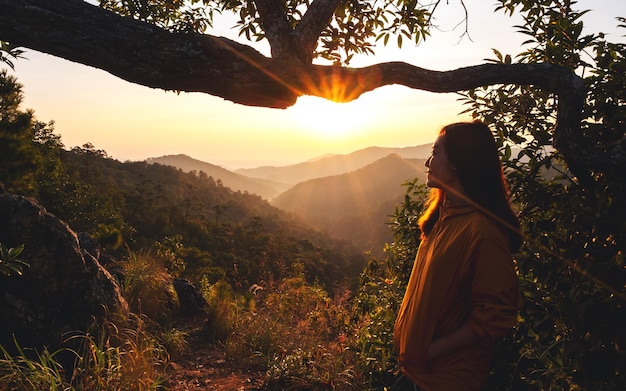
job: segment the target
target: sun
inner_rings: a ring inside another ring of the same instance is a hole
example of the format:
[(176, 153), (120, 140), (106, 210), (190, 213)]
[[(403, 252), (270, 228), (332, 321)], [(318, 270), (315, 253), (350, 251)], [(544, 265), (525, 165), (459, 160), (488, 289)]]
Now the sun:
[(326, 139), (336, 140), (349, 138), (362, 129), (371, 114), (364, 105), (358, 102), (358, 100), (345, 103), (337, 103), (321, 98), (310, 96), (301, 96), (293, 107), (289, 109), (291, 113), (294, 124), (304, 131), (313, 133), (319, 137)]

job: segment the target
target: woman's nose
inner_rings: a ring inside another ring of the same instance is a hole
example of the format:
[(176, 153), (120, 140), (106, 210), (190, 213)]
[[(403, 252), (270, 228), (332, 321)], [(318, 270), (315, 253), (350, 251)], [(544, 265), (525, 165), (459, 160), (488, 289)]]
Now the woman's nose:
[(432, 155), (425, 161), (425, 165), (428, 169), (429, 168), (431, 159), (432, 159)]

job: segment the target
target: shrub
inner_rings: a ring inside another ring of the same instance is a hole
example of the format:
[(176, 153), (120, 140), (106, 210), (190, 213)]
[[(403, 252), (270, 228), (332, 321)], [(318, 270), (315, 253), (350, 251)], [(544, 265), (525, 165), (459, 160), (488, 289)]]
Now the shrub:
[(350, 320), (349, 292), (341, 289), (332, 300), (326, 291), (318, 284), (308, 285), (300, 269), (295, 276), (261, 286), (254, 283), (247, 292), (236, 294), (224, 280), (210, 285), (205, 278), (201, 284), (201, 290), (208, 304), (204, 332), (207, 340), (224, 345), (227, 359), (233, 364), (267, 371), (267, 388), (284, 390), (307, 389), (353, 390), (361, 388), (361, 379), (353, 369), (354, 353), (347, 348), (347, 332)]
[(77, 346), (75, 351), (76, 357), (71, 383), (72, 387), (78, 390), (121, 390), (136, 391), (165, 389), (164, 374), (165, 368), (169, 360), (169, 354), (153, 333), (148, 330), (146, 318), (138, 315), (132, 315), (128, 324), (123, 328), (118, 328), (115, 324), (107, 322), (96, 324), (86, 333), (73, 336), (67, 342)]
[(227, 338), (232, 328), (232, 322), (233, 316), (230, 311), (236, 308), (235, 299), (235, 294), (230, 285), (222, 279), (214, 284), (210, 284), (205, 276), (201, 281), (200, 286), (200, 290), (207, 303), (204, 309), (206, 320), (202, 329), (204, 338), (210, 342), (218, 342), (223, 343)]
[(168, 322), (179, 307), (178, 298), (172, 282), (172, 277), (161, 263), (148, 253), (140, 252), (135, 252), (129, 249), (126, 256), (121, 261), (113, 262), (109, 267), (115, 275), (120, 276), (123, 294), (130, 306), (132, 312), (146, 315), (151, 319), (163, 324)]

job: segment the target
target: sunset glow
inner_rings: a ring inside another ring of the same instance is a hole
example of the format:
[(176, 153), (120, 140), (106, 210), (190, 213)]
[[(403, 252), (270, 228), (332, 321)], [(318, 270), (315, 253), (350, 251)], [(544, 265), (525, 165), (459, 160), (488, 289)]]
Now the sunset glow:
[(307, 131), (313, 132), (313, 136), (329, 140), (336, 140), (349, 138), (361, 129), (368, 121), (371, 113), (375, 112), (375, 107), (368, 108), (363, 102), (355, 101), (344, 103), (337, 103), (321, 98), (309, 96), (303, 96), (298, 99), (296, 104), (288, 110), (289, 110), (294, 122), (301, 128)]

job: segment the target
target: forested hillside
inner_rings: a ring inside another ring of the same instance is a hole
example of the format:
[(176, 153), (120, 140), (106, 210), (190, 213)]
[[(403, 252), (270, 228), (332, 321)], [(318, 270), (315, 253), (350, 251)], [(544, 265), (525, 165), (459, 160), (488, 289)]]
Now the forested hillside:
[(425, 183), (425, 172), (424, 159), (405, 159), (397, 154), (391, 154), (355, 171), (344, 174), (309, 180), (298, 184), (275, 198), (271, 203), (280, 208), (291, 212), (323, 231), (329, 233), (332, 237), (350, 241), (357, 247), (380, 257), (385, 244), (393, 240), (392, 232), (387, 224), (394, 207), (403, 201), (405, 190), (400, 184), (419, 178), (420, 183)]
[[(125, 252), (126, 248), (149, 251), (157, 246), (174, 246), (176, 253), (175, 275), (188, 278), (197, 283), (202, 276), (213, 282), (223, 279), (244, 289), (255, 283), (283, 278), (291, 274), (295, 264), (301, 264), (308, 279), (331, 285), (355, 280), (365, 263), (363, 255), (357, 250), (312, 229), (302, 222), (295, 220), (257, 195), (232, 190), (203, 172), (186, 173), (174, 167), (143, 162), (122, 162), (109, 158), (106, 153), (90, 144), (66, 150), (60, 137), (55, 134), (53, 124), (37, 123), (32, 129), (26, 121), (15, 125), (14, 134), (2, 133), (2, 144), (0, 179), (8, 192), (34, 197), (46, 208), (67, 223), (73, 230), (89, 234), (114, 258)], [(18, 111), (19, 99), (14, 99), (11, 109), (16, 116), (27, 118), (33, 114)], [(2, 74), (2, 82), (19, 90), (15, 80)]]
[[(359, 258), (349, 259), (351, 249), (309, 228), (304, 224), (291, 219), (283, 212), (269, 204), (259, 196), (233, 191), (202, 173), (185, 173), (172, 167), (140, 162), (121, 163), (104, 157), (93, 157), (92, 152), (82, 149), (68, 152), (63, 160), (93, 191), (90, 195), (97, 199), (107, 194), (104, 200), (93, 200), (99, 204), (112, 205), (110, 215), (117, 215), (125, 228), (121, 234), (140, 248), (148, 248), (152, 242), (179, 235), (185, 247), (199, 250), (195, 259), (185, 259), (189, 276), (201, 275), (198, 269), (216, 269), (218, 273), (228, 276), (228, 280), (244, 287), (263, 280), (281, 278), (288, 274), (294, 262), (302, 262), (309, 278), (329, 282), (339, 269), (351, 270), (354, 278), (364, 264)], [(98, 236), (102, 229), (76, 221), (77, 228), (85, 224), (84, 230), (96, 228)], [(75, 219), (67, 215), (67, 220), (72, 224)], [(121, 200), (117, 207), (111, 200)], [(86, 163), (90, 167), (88, 175)]]
[(234, 190), (258, 195), (267, 200), (271, 199), (292, 185), (261, 178), (250, 177), (240, 174), (210, 163), (201, 161), (182, 154), (180, 155), (170, 155), (145, 159), (149, 163), (156, 163), (175, 167), (185, 172), (204, 172), (207, 176), (211, 177), (216, 181), (222, 182), (223, 186)]
[[(257, 175), (289, 181), (299, 181), (291, 185), (260, 178), (252, 178), (182, 155), (147, 159), (149, 163), (157, 163), (174, 166), (186, 172), (205, 172), (218, 181), (240, 190), (257, 194), (269, 200), (272, 205), (289, 212), (294, 216), (333, 238), (353, 244), (357, 249), (382, 257), (385, 244), (392, 240), (392, 232), (387, 225), (391, 211), (403, 198), (404, 190), (400, 184), (418, 177), (423, 183), (425, 179), (425, 159), (431, 151), (431, 145), (422, 145), (417, 147), (395, 148), (371, 147), (348, 154), (324, 157), (314, 161), (280, 167), (260, 167), (256, 169), (236, 170), (253, 176)], [(271, 193), (266, 190), (273, 185)], [(406, 158), (415, 156), (419, 158)]]

